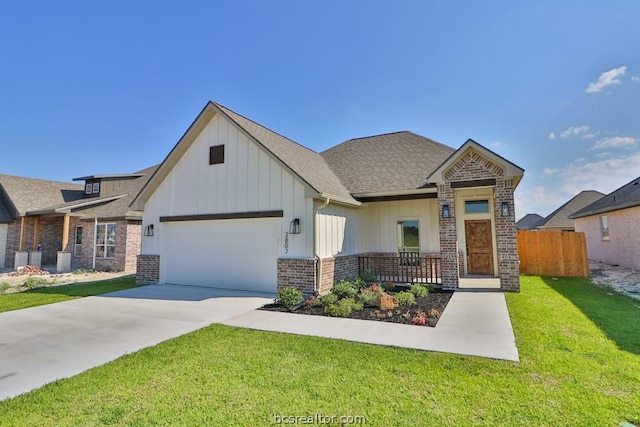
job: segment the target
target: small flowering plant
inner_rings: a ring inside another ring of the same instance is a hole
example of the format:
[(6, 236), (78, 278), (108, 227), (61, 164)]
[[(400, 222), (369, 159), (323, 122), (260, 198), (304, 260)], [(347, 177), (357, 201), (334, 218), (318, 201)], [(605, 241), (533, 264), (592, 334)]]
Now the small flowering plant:
[(426, 315), (427, 314), (422, 311), (418, 311), (414, 317), (412, 318), (412, 322), (414, 325), (418, 325), (422, 326), (426, 325)]
[(429, 310), (427, 314), (428, 314), (428, 317), (433, 318), (439, 318), (441, 314), (438, 309), (433, 308)]

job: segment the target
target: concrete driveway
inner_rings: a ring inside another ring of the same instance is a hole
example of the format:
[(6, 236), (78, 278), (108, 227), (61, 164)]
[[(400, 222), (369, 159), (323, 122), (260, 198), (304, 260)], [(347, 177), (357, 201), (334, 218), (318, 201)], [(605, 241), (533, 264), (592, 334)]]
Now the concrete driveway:
[(172, 285), (152, 285), (126, 290), (113, 293), (9, 312), (0, 313), (0, 400), (21, 394), (61, 378), (69, 377), (127, 354), (215, 323), (219, 323), (251, 311), (271, 301), (273, 296), (262, 294)]

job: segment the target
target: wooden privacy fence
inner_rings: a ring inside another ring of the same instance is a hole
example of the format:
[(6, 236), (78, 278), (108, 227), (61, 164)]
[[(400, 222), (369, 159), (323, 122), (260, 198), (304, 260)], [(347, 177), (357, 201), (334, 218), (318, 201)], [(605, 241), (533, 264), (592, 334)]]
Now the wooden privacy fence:
[(520, 272), (526, 274), (549, 276), (580, 277), (588, 277), (589, 273), (585, 234), (581, 232), (526, 231), (520, 229), (517, 233), (520, 266)]

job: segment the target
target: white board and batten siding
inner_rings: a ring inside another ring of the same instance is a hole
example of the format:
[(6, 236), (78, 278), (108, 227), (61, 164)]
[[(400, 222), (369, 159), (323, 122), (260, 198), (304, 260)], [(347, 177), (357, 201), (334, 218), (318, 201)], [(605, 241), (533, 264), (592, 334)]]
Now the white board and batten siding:
[(419, 220), (419, 239), (421, 252), (440, 252), (439, 235), (438, 206), (437, 199), (419, 199), (412, 200), (389, 202), (374, 202), (366, 205), (366, 230), (365, 234), (367, 250), (371, 252), (397, 252), (398, 245), (397, 222), (405, 220)]
[[(220, 247), (218, 243), (206, 243), (212, 239), (226, 240), (229, 248), (244, 246), (244, 263), (248, 262), (254, 248), (257, 254), (267, 252), (273, 259), (273, 269), (268, 272), (275, 274), (276, 261), (277, 257), (313, 257), (313, 200), (308, 195), (308, 187), (262, 147), (257, 144), (223, 116), (217, 113), (197, 137), (161, 183), (145, 204), (143, 224), (154, 224), (154, 236), (143, 236), (142, 254), (159, 254), (161, 259), (160, 282), (166, 282), (168, 267), (175, 268), (177, 264), (165, 261), (168, 256), (176, 257), (176, 252), (180, 250), (192, 254), (198, 254), (198, 247), (194, 248), (196, 240), (179, 238), (181, 233), (191, 237), (198, 233), (203, 237), (198, 244), (205, 245), (204, 252), (219, 253)], [(270, 218), (190, 221), (182, 222), (158, 222), (161, 216), (199, 215), (282, 210), (285, 215), (281, 218)], [(209, 148), (217, 145), (225, 145), (224, 164), (209, 165)], [(289, 230), (290, 221), (299, 217), (301, 234), (289, 236), (285, 249), (285, 235)], [(247, 265), (239, 265), (240, 257), (229, 268), (239, 271)], [(211, 258), (201, 254), (192, 263)], [(259, 228), (266, 231), (252, 240)], [(228, 234), (233, 232), (236, 242)]]
[(5, 268), (5, 264), (6, 246), (7, 241), (8, 225), (6, 224), (0, 224), (0, 268)]
[[(316, 216), (317, 228), (318, 250), (318, 255), (322, 258), (344, 255), (351, 255), (360, 253), (363, 249), (366, 242), (363, 241), (365, 230), (361, 221), (363, 210), (330, 205), (318, 211)], [(316, 206), (322, 205), (317, 203)]]
[(331, 256), (348, 255), (369, 252), (397, 252), (398, 246), (397, 223), (403, 220), (419, 220), (419, 232), (420, 248), (422, 252), (439, 252), (438, 204), (436, 199), (420, 199), (403, 201), (365, 203), (362, 207), (355, 209), (331, 205), (319, 211), (316, 217), (319, 254), (322, 258)]

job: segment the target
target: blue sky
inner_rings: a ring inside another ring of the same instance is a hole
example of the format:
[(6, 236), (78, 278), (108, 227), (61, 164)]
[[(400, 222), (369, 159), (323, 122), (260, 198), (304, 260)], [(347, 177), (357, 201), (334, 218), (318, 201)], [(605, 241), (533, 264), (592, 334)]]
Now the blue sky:
[(640, 1), (335, 1), (313, 2), (125, 1), (96, 2), (66, 1), (2, 2), (0, 12), (0, 173), (67, 181), (88, 174), (130, 172), (161, 162), (208, 100), (214, 100), (319, 152), (350, 138), (408, 129), (456, 148), (471, 137), (527, 170), (516, 194), (516, 216), (534, 212), (545, 215), (585, 188), (609, 192), (640, 175)]

